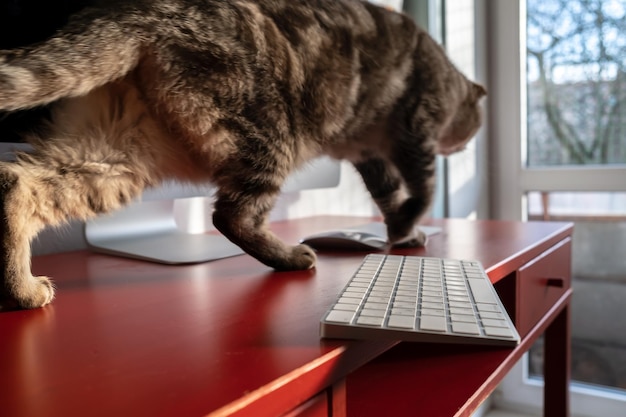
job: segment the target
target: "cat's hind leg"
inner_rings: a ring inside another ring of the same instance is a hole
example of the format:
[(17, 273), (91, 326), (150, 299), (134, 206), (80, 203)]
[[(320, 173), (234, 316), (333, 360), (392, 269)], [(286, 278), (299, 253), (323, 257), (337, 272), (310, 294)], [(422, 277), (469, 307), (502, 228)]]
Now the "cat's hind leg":
[(157, 140), (147, 141), (144, 133), (152, 131), (139, 106), (134, 106), (125, 89), (118, 91), (111, 87), (78, 99), (73, 99), (54, 113), (48, 131), (41, 134), (46, 137), (32, 138), (34, 152), (18, 154), (17, 161), (0, 163), (0, 304), (31, 308), (40, 307), (49, 303), (54, 297), (54, 288), (47, 277), (34, 277), (30, 272), (31, 241), (44, 227), (64, 224), (71, 219), (83, 220), (120, 208), (138, 196), (144, 188), (159, 181), (155, 167), (160, 166), (153, 155), (164, 154), (153, 149), (157, 147)]
[(132, 175), (107, 164), (89, 164), (87, 160), (78, 166), (64, 165), (57, 165), (51, 160), (38, 154), (21, 157), (17, 162), (0, 164), (0, 211), (1, 237), (0, 304), (14, 303), (23, 308), (41, 307), (51, 302), (54, 296), (54, 288), (48, 277), (35, 277), (30, 272), (31, 241), (46, 225), (54, 226), (62, 224), (71, 219), (85, 219), (117, 209), (139, 194), (143, 187), (140, 182)]
[(0, 279), (0, 306), (7, 305), (12, 306), (16, 304), (20, 307), (27, 308), (41, 307), (51, 302), (54, 297), (54, 288), (49, 278), (44, 276), (33, 277), (30, 272), (30, 242), (33, 236), (41, 229), (42, 225), (36, 219), (31, 217), (32, 212), (29, 208), (29, 200), (36, 197), (36, 193), (28, 195), (31, 191), (22, 186), (19, 177), (4, 166), (0, 166), (0, 229), (2, 261), (2, 267)]

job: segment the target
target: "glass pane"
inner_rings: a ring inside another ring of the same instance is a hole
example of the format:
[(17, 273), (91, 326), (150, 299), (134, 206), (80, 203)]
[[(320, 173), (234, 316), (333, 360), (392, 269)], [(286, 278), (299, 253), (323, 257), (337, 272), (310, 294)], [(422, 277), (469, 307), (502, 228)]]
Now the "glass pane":
[[(574, 221), (575, 225), (572, 249), (572, 285), (574, 292), (572, 303), (572, 381), (605, 388), (626, 390), (626, 283), (626, 193), (585, 193), (581, 192), (553, 193), (530, 192), (527, 196), (529, 220)], [(541, 343), (531, 349), (529, 374), (537, 376), (542, 374), (543, 363)]]
[(601, 164), (626, 164), (626, 35), (626, 0), (527, 0), (527, 102), (528, 108), (527, 123), (527, 163), (528, 167), (563, 165)]
[(528, 220), (535, 220), (574, 221), (578, 219), (587, 221), (594, 220), (617, 221), (626, 219), (626, 192), (530, 192), (528, 196)]

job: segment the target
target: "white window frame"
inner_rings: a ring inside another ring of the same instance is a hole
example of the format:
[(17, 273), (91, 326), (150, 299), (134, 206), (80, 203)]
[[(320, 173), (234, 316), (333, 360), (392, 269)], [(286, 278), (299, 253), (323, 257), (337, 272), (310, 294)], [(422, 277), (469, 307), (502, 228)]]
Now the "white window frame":
[[(526, 97), (525, 80), (526, 64), (525, 25), (526, 5), (525, 0), (490, 1), (486, 14), (486, 23), (489, 33), (487, 44), (489, 81), (488, 85), (490, 114), (489, 123), (492, 176), (492, 201), (491, 212), (493, 219), (526, 220), (525, 193), (531, 191), (602, 191), (621, 192), (626, 191), (626, 166), (596, 167), (525, 168), (524, 164), (526, 128)], [(503, 381), (493, 401), (499, 407), (512, 409), (539, 410), (543, 407), (542, 382), (528, 377), (527, 357), (523, 358)], [(622, 417), (626, 408), (626, 395), (580, 385), (572, 384), (570, 389), (572, 414), (578, 416)]]

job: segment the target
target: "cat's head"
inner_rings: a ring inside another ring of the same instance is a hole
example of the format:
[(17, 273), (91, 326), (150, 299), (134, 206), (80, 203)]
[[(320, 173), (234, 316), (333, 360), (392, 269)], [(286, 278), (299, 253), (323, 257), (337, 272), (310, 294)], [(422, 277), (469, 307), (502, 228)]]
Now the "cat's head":
[(481, 100), (487, 93), (484, 87), (475, 83), (469, 82), (465, 96), (457, 107), (455, 113), (451, 116), (439, 135), (436, 146), (436, 153), (446, 156), (464, 149), (466, 144), (476, 133), (480, 127), (482, 122), (482, 111), (480, 105)]

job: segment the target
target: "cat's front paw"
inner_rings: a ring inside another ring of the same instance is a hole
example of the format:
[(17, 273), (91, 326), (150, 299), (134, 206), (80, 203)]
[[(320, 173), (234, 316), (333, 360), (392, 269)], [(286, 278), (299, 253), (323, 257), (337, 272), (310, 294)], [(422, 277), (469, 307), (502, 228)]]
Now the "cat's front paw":
[(425, 246), (427, 241), (427, 235), (421, 230), (417, 227), (414, 227), (408, 235), (400, 238), (396, 237), (395, 240), (390, 240), (390, 243), (395, 247), (412, 247)]
[(29, 309), (42, 307), (50, 303), (54, 299), (55, 291), (54, 287), (51, 281), (48, 277), (38, 276), (31, 279), (30, 285), (20, 288), (15, 289), (12, 292), (11, 297), (18, 306), (22, 308)]
[(305, 270), (313, 268), (315, 266), (317, 258), (313, 249), (306, 245), (300, 244), (292, 247), (289, 257), (279, 265), (275, 266), (275, 269), (280, 270)]

